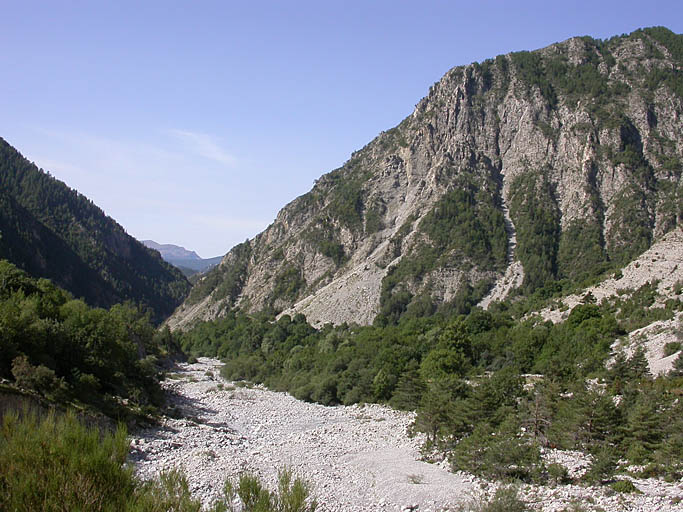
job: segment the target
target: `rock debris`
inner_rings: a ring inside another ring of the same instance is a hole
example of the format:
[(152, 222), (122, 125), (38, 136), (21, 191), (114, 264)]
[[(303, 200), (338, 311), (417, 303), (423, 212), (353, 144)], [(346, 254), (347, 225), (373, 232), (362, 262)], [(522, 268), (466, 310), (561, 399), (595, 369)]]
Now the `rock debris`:
[[(287, 466), (312, 484), (319, 510), (332, 512), (399, 511), (433, 512), (457, 509), (458, 505), (474, 498), (492, 495), (496, 486), (468, 474), (448, 472), (446, 463), (432, 464), (419, 460), (421, 437), (410, 438), (407, 431), (414, 415), (378, 405), (362, 405), (329, 407), (302, 402), (285, 393), (273, 392), (261, 387), (238, 387), (220, 378), (220, 361), (202, 358), (196, 364), (182, 364), (163, 382), (171, 405), (183, 416), (178, 418), (165, 417), (159, 426), (139, 430), (133, 434), (131, 459), (143, 479), (156, 477), (161, 471), (178, 468), (186, 472), (192, 493), (207, 506), (220, 496), (225, 478), (235, 478), (247, 471), (259, 475), (271, 489), (275, 487), (278, 469)], [(607, 512), (636, 511), (683, 511), (683, 483), (667, 483), (651, 479), (633, 481), (643, 495), (623, 495), (601, 488), (574, 486), (549, 487), (523, 486), (520, 494), (536, 510), (561, 511), (573, 501), (587, 504), (589, 510), (600, 507)], [(573, 453), (554, 452), (551, 459), (572, 466)]]

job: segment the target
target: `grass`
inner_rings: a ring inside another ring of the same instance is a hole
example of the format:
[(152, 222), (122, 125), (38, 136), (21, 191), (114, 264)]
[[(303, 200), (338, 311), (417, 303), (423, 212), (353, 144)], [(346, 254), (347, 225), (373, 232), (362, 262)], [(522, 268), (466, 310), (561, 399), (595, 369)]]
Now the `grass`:
[[(192, 497), (186, 477), (182, 472), (174, 470), (161, 474), (157, 480), (143, 482), (135, 477), (132, 465), (126, 464), (129, 448), (126, 429), (122, 424), (114, 431), (85, 426), (72, 411), (59, 415), (53, 412), (41, 415), (25, 410), (5, 412), (0, 425), (0, 510), (60, 512), (64, 511), (111, 512), (201, 512), (201, 502)], [(313, 512), (316, 507), (309, 483), (285, 469), (280, 471), (277, 491), (269, 491), (255, 475), (242, 475), (236, 483), (226, 481), (224, 496), (210, 507), (209, 512)], [(210, 459), (217, 457), (214, 452), (208, 450), (203, 454)], [(238, 496), (244, 506), (235, 507), (235, 500)]]
[(121, 424), (114, 432), (85, 427), (72, 412), (59, 416), (52, 412), (41, 417), (33, 412), (19, 412), (12, 411), (3, 417), (0, 435), (0, 495), (0, 510), (33, 510), (52, 511), (75, 510), (100, 511), (154, 511), (158, 510), (199, 511), (200, 503), (192, 500), (183, 477), (178, 474), (166, 474), (156, 483), (142, 483), (135, 478), (132, 468), (125, 465), (129, 447), (126, 429)]
[(409, 474), (407, 477), (409, 483), (416, 484), (423, 484), (424, 482), (424, 476), (421, 474)]

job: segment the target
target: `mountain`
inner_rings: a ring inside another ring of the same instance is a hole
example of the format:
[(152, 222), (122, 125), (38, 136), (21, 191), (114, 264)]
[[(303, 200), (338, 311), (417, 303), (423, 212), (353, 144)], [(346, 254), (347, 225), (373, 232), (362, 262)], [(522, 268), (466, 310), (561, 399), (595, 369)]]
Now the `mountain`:
[(151, 240), (143, 240), (142, 243), (147, 247), (159, 251), (163, 259), (182, 270), (187, 277), (203, 272), (216, 265), (222, 260), (221, 256), (212, 258), (204, 259), (199, 256), (196, 252), (187, 250), (183, 247), (171, 244), (160, 244)]
[(560, 283), (586, 283), (627, 264), (683, 221), (681, 181), (683, 149), (683, 37), (659, 26), (602, 41), (580, 36), (536, 51), (512, 53), (449, 70), (399, 125), (379, 135), (339, 168), (321, 177), (311, 191), (286, 205), (264, 232), (232, 249), (218, 266), (196, 283), (185, 302), (169, 320), (169, 326), (183, 328), (198, 320), (210, 320), (233, 308), (304, 314), (312, 324), (392, 322), (404, 314), (419, 316), (441, 309), (455, 312), (521, 294), (549, 293)]
[(187, 250), (183, 247), (171, 244), (160, 244), (152, 240), (142, 240), (141, 242), (146, 246), (152, 249), (159, 251), (161, 255), (166, 261), (177, 260), (200, 260), (202, 259), (196, 252)]
[(169, 315), (180, 303), (188, 292), (190, 285), (180, 271), (162, 260), (158, 253), (143, 246), (90, 200), (35, 166), (4, 140), (0, 138), (0, 258), (5, 258), (34, 276), (48, 278), (77, 297), (83, 297), (90, 305), (106, 307), (128, 300), (152, 307), (155, 320), (160, 321)]

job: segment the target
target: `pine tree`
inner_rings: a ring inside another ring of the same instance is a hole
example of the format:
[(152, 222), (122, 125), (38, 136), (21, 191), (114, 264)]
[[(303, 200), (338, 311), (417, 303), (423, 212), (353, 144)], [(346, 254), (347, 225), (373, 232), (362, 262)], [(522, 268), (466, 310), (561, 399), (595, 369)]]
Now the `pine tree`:
[(520, 411), (521, 423), (534, 440), (546, 446), (549, 444), (548, 437), (548, 431), (552, 425), (557, 413), (558, 401), (560, 393), (559, 385), (553, 381), (538, 383), (528, 396), (523, 399), (520, 403)]
[(401, 375), (394, 390), (390, 403), (392, 407), (402, 410), (415, 410), (419, 406), (421, 398), (426, 389), (425, 383), (420, 376), (417, 365), (413, 360), (413, 364), (409, 366)]
[(683, 377), (683, 350), (677, 357), (674, 361), (672, 369), (669, 373), (670, 376), (675, 377)]
[(664, 426), (662, 421), (663, 417), (661, 410), (661, 397), (655, 390), (645, 393), (640, 393), (634, 405), (630, 408), (626, 417), (626, 421), (623, 445), (627, 453), (628, 458), (635, 463), (641, 463), (651, 460), (654, 453), (659, 447), (664, 437)]

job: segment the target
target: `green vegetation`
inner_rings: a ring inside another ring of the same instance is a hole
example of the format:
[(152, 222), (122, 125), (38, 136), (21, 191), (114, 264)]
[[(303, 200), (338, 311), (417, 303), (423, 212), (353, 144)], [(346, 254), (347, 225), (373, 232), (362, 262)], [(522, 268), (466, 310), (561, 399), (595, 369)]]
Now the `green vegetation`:
[(544, 71), (542, 55), (535, 52), (522, 51), (513, 53), (510, 55), (512, 63), (522, 80), (531, 87), (538, 88), (542, 96), (547, 102), (550, 108), (555, 108), (558, 100), (555, 91), (547, 77)]
[(348, 259), (343, 246), (338, 240), (339, 236), (338, 230), (333, 227), (329, 220), (325, 219), (319, 221), (313, 228), (309, 228), (304, 234), (304, 238), (314, 246), (319, 253), (332, 259), (337, 267), (341, 266)]
[(527, 512), (529, 509), (524, 501), (519, 498), (517, 489), (513, 486), (500, 486), (490, 499), (483, 498), (475, 498), (461, 505), (455, 509), (459, 512)]
[(365, 234), (368, 235), (378, 232), (384, 228), (382, 217), (386, 211), (386, 207), (381, 200), (377, 200), (366, 210), (365, 217)]
[(119, 428), (115, 434), (101, 433), (95, 429), (89, 430), (80, 423), (73, 414), (59, 418), (51, 415), (41, 420), (29, 413), (20, 419), (16, 413), (8, 413), (3, 417), (0, 439), (0, 487), (3, 491), (0, 495), (0, 510), (42, 510), (47, 511), (87, 509), (92, 510), (136, 510), (131, 506), (135, 503), (137, 487), (131, 469), (124, 468), (129, 446), (124, 428)]
[[(528, 173), (517, 178), (511, 186), (510, 214), (517, 231), (517, 255), (523, 264), (525, 275), (522, 289), (526, 293), (530, 293), (543, 286), (557, 277), (557, 258), (560, 233), (559, 212), (550, 184), (547, 180), (545, 173), (540, 173)], [(573, 252), (570, 248), (567, 252)]]
[[(619, 105), (631, 88), (625, 81), (609, 80), (607, 72), (616, 65), (616, 60), (610, 51), (620, 38), (604, 41), (583, 37), (583, 42), (586, 46), (585, 59), (579, 64), (571, 64), (565, 49), (553, 55), (542, 55), (536, 52), (518, 52), (510, 54), (510, 61), (518, 76), (530, 91), (538, 90), (547, 103), (549, 111), (557, 107), (560, 95), (571, 105), (575, 105), (580, 100), (584, 103), (588, 100), (587, 109), (602, 123), (609, 124), (619, 117), (621, 109)], [(643, 88), (648, 91), (654, 91), (662, 84), (679, 96), (683, 96), (683, 74), (678, 70), (665, 66), (655, 66), (635, 76), (628, 76), (632, 79), (642, 80)], [(650, 50), (651, 58), (660, 59), (664, 57), (653, 45), (650, 37), (667, 48), (674, 59), (680, 62), (683, 37), (660, 26), (634, 32), (630, 37), (641, 39)]]
[(658, 320), (667, 320), (673, 318), (675, 312), (683, 309), (683, 302), (679, 299), (670, 299), (661, 307), (653, 307), (657, 296), (657, 282), (648, 282), (630, 294), (629, 298), (625, 299), (618, 297), (611, 301), (607, 308), (615, 313), (616, 318), (623, 329), (628, 332), (638, 329)]
[(604, 250), (604, 244), (600, 222), (579, 221), (571, 224), (562, 231), (559, 240), (557, 256), (557, 264), (559, 277), (579, 281), (601, 274), (608, 268), (607, 255)]
[[(511, 481), (566, 483), (569, 478), (562, 467), (546, 467), (540, 456), (540, 448), (550, 446), (593, 453), (595, 462), (585, 478), (594, 482), (608, 482), (619, 468), (617, 460), (624, 459), (637, 464), (649, 464), (655, 473), (675, 478), (683, 472), (683, 425), (675, 390), (683, 384), (678, 373), (653, 380), (641, 350), (628, 359), (620, 355), (608, 370), (604, 367), (614, 342), (642, 322), (630, 319), (634, 310), (647, 309), (651, 295), (648, 287), (629, 300), (600, 305), (587, 301), (572, 310), (566, 322), (556, 325), (532, 319), (518, 321), (504, 303), (495, 311), (472, 310), (467, 316), (440, 313), (417, 317), (404, 315), (393, 324), (312, 328), (301, 314), (293, 319), (285, 316), (276, 321), (266, 315), (248, 316), (233, 312), (218, 321), (203, 323), (180, 337), (183, 348), (195, 354), (221, 357), (225, 362), (223, 374), (226, 378), (264, 383), (272, 389), (288, 391), (300, 399), (328, 404), (378, 402), (418, 411), (413, 430), (426, 433), (428, 454), (435, 450), (446, 454), (454, 468), (469, 471), (487, 478)], [(653, 308), (649, 318), (659, 318), (658, 308)], [(525, 381), (523, 374), (538, 375)], [(680, 302), (668, 308), (680, 308)]]
[(270, 298), (272, 307), (277, 299), (284, 299), (288, 301), (293, 301), (297, 296), (300, 290), (305, 287), (306, 282), (301, 273), (300, 269), (292, 264), (285, 264), (275, 278), (275, 285)]
[(2, 139), (0, 140), (0, 227), (2, 234), (0, 241), (0, 258), (6, 258), (36, 276), (50, 278), (78, 297), (82, 297), (91, 305), (107, 307), (127, 299), (152, 308), (154, 321), (159, 321), (169, 315), (182, 300), (189, 290), (189, 283), (178, 269), (163, 261), (159, 255), (128, 235), (124, 230), (89, 200), (33, 165)]
[(329, 202), (327, 210), (332, 217), (351, 230), (358, 230), (362, 227), (364, 206), (363, 203), (363, 184), (367, 176), (353, 169), (353, 165), (349, 162), (345, 167), (332, 172), (324, 176), (324, 184), (329, 187), (328, 198)]
[[(201, 512), (201, 502), (192, 498), (185, 475), (176, 470), (164, 473), (156, 480), (142, 482), (134, 476), (132, 466), (126, 464), (129, 447), (126, 430), (122, 425), (114, 432), (86, 426), (71, 412), (64, 415), (48, 414), (40, 418), (34, 412), (7, 412), (2, 419), (0, 433), (0, 510), (39, 510), (47, 512), (69, 510), (145, 512)], [(238, 483), (226, 480), (224, 497), (211, 505), (210, 512), (226, 512), (234, 510), (234, 498), (239, 497), (244, 505), (240, 510), (251, 512), (313, 512), (316, 506), (308, 483), (285, 469), (280, 472), (278, 490), (269, 492), (256, 476), (246, 474), (241, 476)]]
[[(217, 511), (233, 512), (238, 510), (246, 512), (314, 512), (317, 507), (317, 502), (311, 498), (311, 486), (306, 481), (299, 477), (295, 477), (290, 468), (281, 469), (278, 475), (278, 487), (276, 491), (269, 491), (262, 483), (257, 476), (250, 474), (242, 474), (236, 484), (230, 480), (226, 481), (225, 488), (225, 498), (222, 502), (214, 506)], [(243, 507), (233, 508), (233, 504), (238, 496)]]
[(240, 294), (245, 283), (249, 263), (252, 253), (252, 249), (249, 240), (237, 245), (230, 251), (227, 264), (219, 264), (211, 270), (195, 284), (185, 302), (191, 305), (199, 302), (215, 290), (213, 297), (216, 301), (228, 297), (234, 301)]
[[(474, 184), (471, 177), (460, 176), (461, 185), (446, 193), (423, 218), (418, 225), (419, 238), (411, 252), (405, 255), (398, 264), (390, 268), (382, 283), (381, 310), (376, 321), (380, 324), (395, 323), (406, 312), (413, 318), (431, 314), (435, 311), (427, 289), (424, 294), (413, 295), (405, 286), (411, 284), (422, 284), (426, 276), (433, 270), (439, 268), (451, 268), (467, 270), (471, 268), (503, 268), (506, 259), (507, 243), (503, 214), (498, 206), (497, 189), (492, 180), (479, 185)], [(488, 290), (488, 282), (481, 282), (472, 287), (469, 283), (461, 285), (461, 292), (447, 308), (463, 313), (467, 312)], [(399, 230), (391, 242), (394, 256), (399, 256), (403, 239), (410, 231), (414, 219), (409, 219)]]
[(622, 493), (638, 493), (642, 494), (642, 492), (636, 488), (634, 484), (629, 480), (618, 480), (611, 483), (610, 486), (614, 491)]
[(22, 388), (59, 401), (76, 402), (87, 404), (112, 416), (125, 416), (132, 412), (146, 414), (153, 412), (164, 400), (158, 383), (159, 363), (163, 359), (178, 353), (180, 349), (168, 330), (156, 331), (150, 321), (150, 315), (130, 304), (112, 306), (109, 310), (91, 308), (45, 279), (34, 279), (8, 262), (0, 259), (0, 377), (9, 379)]
[(682, 343), (678, 341), (674, 342), (670, 342), (665, 345), (664, 350), (664, 357), (667, 357), (672, 355), (679, 351), (683, 348), (683, 343)]
[(490, 265), (495, 268), (501, 268), (505, 262), (507, 243), (503, 216), (496, 204), (495, 188), (489, 183), (489, 188), (476, 188), (472, 186), (465, 188), (458, 188), (446, 193), (420, 222), (419, 230), (427, 235), (436, 251), (456, 250), (460, 253), (454, 257), (463, 257)]

